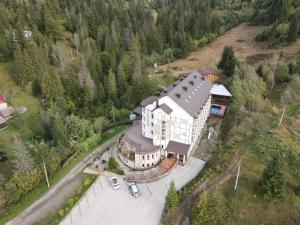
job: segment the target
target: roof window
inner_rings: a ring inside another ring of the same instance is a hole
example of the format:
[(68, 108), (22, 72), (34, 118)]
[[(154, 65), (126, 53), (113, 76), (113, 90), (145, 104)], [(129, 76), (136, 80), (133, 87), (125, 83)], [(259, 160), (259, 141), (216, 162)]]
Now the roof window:
[(194, 82), (193, 81), (189, 81), (190, 85), (194, 85)]

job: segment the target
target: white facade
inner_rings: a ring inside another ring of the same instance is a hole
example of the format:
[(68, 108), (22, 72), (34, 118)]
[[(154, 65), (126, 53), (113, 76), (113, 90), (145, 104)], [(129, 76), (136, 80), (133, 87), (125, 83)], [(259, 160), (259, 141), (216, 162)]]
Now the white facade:
[[(153, 139), (153, 146), (159, 146), (163, 149), (167, 148), (169, 141), (174, 141), (176, 142), (190, 145), (190, 149), (188, 153), (189, 154), (202, 131), (209, 115), (211, 104), (211, 95), (207, 100), (199, 112), (196, 117), (193, 117), (177, 104), (173, 99), (168, 96), (164, 96), (164, 97), (150, 104), (143, 108), (142, 123), (142, 132), (144, 136), (148, 138)], [(168, 105), (173, 111), (169, 114), (158, 107), (163, 104)]]
[(211, 103), (211, 96), (210, 92), (213, 85), (205, 79), (198, 71), (194, 71), (179, 79), (166, 90), (158, 95), (147, 98), (141, 104), (142, 108), (141, 112), (142, 116), (141, 122), (138, 128), (136, 125), (128, 129), (124, 136), (121, 151), (124, 157), (120, 157), (124, 163), (133, 168), (138, 169), (146, 169), (154, 166), (159, 163), (161, 159), (170, 156), (176, 156), (179, 162), (185, 163), (203, 131), (205, 124), (210, 113)]

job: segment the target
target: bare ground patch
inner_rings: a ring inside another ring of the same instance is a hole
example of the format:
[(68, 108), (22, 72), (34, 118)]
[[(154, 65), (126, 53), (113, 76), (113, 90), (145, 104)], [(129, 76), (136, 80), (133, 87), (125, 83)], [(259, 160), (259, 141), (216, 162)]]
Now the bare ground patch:
[(216, 73), (220, 73), (216, 66), (220, 59), (224, 46), (229, 45), (233, 46), (235, 50), (236, 55), (240, 60), (245, 61), (248, 59), (252, 65), (256, 65), (263, 60), (267, 61), (267, 62), (272, 64), (275, 54), (281, 54), (284, 58), (290, 59), (300, 51), (300, 40), (288, 46), (274, 49), (266, 48), (266, 44), (261, 42), (259, 43), (255, 41), (256, 35), (262, 31), (266, 27), (262, 26), (251, 26), (245, 23), (243, 23), (227, 32), (208, 45), (192, 53), (186, 58), (177, 60), (169, 64), (163, 65), (158, 68), (164, 71), (168, 68), (178, 67), (182, 69), (179, 71), (175, 71), (176, 74), (187, 72), (201, 68), (205, 68), (212, 71)]

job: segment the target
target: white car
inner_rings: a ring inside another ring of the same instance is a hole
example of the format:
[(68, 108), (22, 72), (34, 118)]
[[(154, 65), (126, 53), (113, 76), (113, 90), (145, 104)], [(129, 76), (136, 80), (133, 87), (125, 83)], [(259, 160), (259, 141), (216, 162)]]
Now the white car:
[(113, 189), (115, 190), (120, 188), (120, 185), (117, 179), (117, 177), (112, 177), (111, 180), (111, 184)]
[(130, 185), (129, 183), (129, 189), (133, 197), (139, 197), (140, 195), (140, 193), (136, 184), (135, 183), (131, 183)]

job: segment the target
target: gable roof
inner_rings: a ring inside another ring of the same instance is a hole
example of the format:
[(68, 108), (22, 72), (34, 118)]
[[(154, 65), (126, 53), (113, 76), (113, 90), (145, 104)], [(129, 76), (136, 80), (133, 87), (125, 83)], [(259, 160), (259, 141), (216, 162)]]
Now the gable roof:
[(173, 110), (166, 104), (164, 102), (163, 104), (158, 106), (158, 107), (153, 110), (153, 111), (157, 109), (161, 109), (162, 110), (167, 114), (168, 114), (168, 115), (172, 113)]
[(213, 85), (209, 81), (205, 80), (203, 75), (198, 71), (194, 71), (187, 74), (185, 74), (181, 77), (158, 96), (152, 96), (148, 98), (141, 102), (141, 106), (145, 106), (163, 97), (168, 96), (173, 100), (187, 112), (192, 116), (196, 116), (198, 111), (205, 102), (210, 95), (210, 91)]
[(232, 97), (232, 94), (227, 90), (225, 86), (221, 85), (215, 84), (211, 90), (211, 94), (213, 95), (217, 95), (222, 96)]
[(210, 95), (210, 91), (213, 85), (208, 81), (203, 78), (202, 74), (197, 71), (193, 71), (180, 79), (169, 87), (167, 92), (164, 96), (168, 96), (171, 98), (187, 112), (191, 115), (195, 116), (200, 108), (205, 102)]
[(177, 142), (173, 141), (169, 141), (167, 148), (166, 147), (165, 151), (170, 152), (177, 153), (181, 155), (187, 155), (190, 145)]
[(156, 96), (151, 96), (143, 100), (140, 104), (143, 108), (144, 107), (151, 103), (152, 103), (158, 99), (158, 97)]

